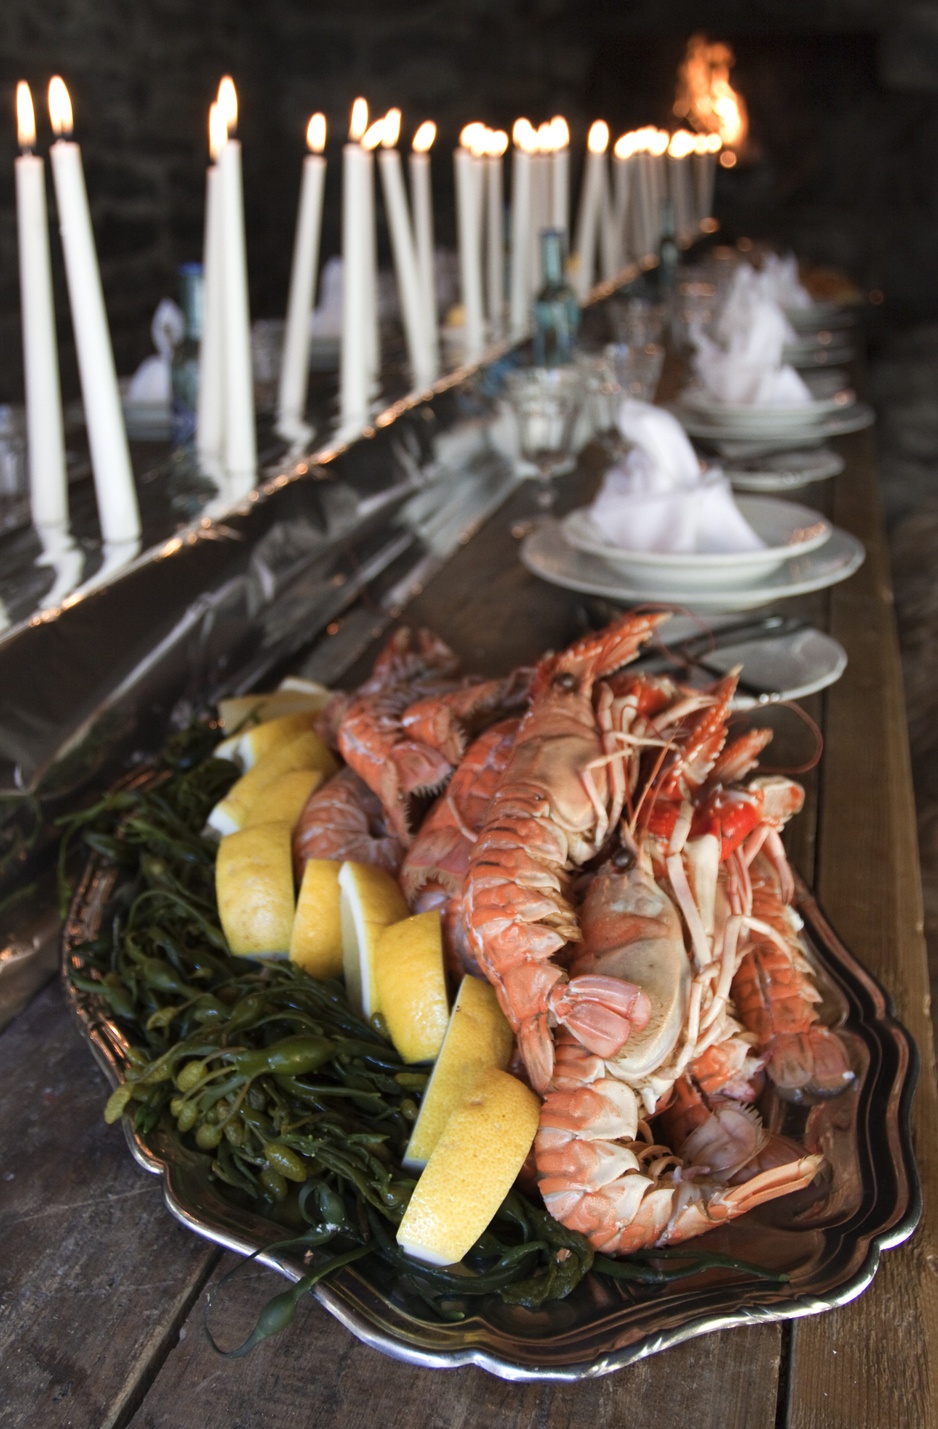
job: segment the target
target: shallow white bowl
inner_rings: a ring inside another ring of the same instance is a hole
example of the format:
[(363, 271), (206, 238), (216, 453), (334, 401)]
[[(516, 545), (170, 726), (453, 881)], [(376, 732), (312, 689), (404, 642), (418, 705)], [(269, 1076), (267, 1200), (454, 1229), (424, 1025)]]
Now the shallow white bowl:
[(713, 398), (696, 391), (688, 390), (679, 399), (680, 406), (717, 426), (732, 426), (736, 428), (756, 429), (803, 426), (822, 421), (831, 414), (845, 410), (855, 403), (855, 394), (845, 387), (835, 393), (800, 404), (769, 405), (716, 402)]
[(657, 592), (664, 587), (676, 593), (703, 593), (709, 590), (727, 590), (743, 587), (776, 571), (789, 559), (817, 549), (830, 538), (831, 525), (821, 513), (796, 503), (769, 496), (743, 496), (737, 499), (738, 509), (766, 544), (761, 550), (729, 553), (666, 553), (626, 550), (605, 541), (590, 519), (589, 508), (578, 508), (561, 520), (562, 533), (571, 546), (601, 560), (637, 588)]

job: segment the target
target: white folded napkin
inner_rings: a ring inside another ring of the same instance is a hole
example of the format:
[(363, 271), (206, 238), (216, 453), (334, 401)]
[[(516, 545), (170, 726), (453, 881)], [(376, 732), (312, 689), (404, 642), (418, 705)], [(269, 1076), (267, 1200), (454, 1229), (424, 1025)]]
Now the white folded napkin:
[(151, 323), (151, 336), (157, 354), (145, 359), (130, 378), (127, 388), (127, 399), (134, 402), (169, 406), (171, 399), (170, 367), (173, 350), (183, 338), (185, 331), (185, 322), (181, 309), (170, 299), (163, 299), (158, 305)]
[(801, 282), (798, 273), (797, 260), (793, 254), (779, 255), (769, 253), (763, 261), (762, 274), (766, 291), (783, 309), (803, 310), (812, 306), (812, 298)]
[(746, 265), (738, 269), (714, 326), (714, 339), (699, 331), (694, 334), (696, 351), (692, 361), (695, 395), (710, 397), (714, 402), (732, 405), (792, 406), (812, 402), (811, 393), (793, 367), (782, 363), (783, 348), (796, 336), (776, 300), (771, 296), (765, 276)]
[(698, 552), (723, 553), (757, 550), (765, 546), (736, 507), (729, 484), (718, 468), (705, 473), (681, 425), (669, 412), (646, 402), (628, 398), (620, 408), (617, 425), (622, 436), (633, 444), (622, 459), (606, 473), (601, 487), (589, 510), (590, 520), (602, 540), (626, 550), (684, 553)]

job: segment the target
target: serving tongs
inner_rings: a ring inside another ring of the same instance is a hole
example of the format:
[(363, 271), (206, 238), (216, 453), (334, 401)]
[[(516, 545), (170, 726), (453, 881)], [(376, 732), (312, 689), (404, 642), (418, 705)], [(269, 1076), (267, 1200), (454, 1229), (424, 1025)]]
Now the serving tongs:
[[(664, 648), (648, 647), (647, 652), (635, 660), (633, 667), (648, 675), (697, 668), (711, 675), (726, 675), (727, 667), (724, 661), (712, 659), (720, 652), (751, 643), (773, 641), (810, 629), (810, 625), (798, 618), (775, 613), (762, 616), (748, 616), (673, 642), (662, 639), (660, 643)], [(782, 698), (781, 692), (749, 680), (742, 673), (737, 684), (737, 692), (763, 704)], [(600, 599), (591, 602), (584, 609), (587, 618), (598, 617), (603, 624), (622, 612)]]

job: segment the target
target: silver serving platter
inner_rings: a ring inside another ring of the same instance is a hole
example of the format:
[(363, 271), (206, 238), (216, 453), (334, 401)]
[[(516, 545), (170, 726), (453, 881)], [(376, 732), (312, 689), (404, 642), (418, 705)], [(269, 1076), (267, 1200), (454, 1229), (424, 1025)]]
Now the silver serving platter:
[[(910, 1036), (894, 1018), (886, 993), (845, 948), (800, 880), (795, 899), (823, 996), (821, 1018), (840, 1031), (857, 1077), (849, 1091), (833, 1099), (800, 1105), (782, 1103), (770, 1093), (759, 1105), (767, 1125), (825, 1152), (827, 1168), (810, 1188), (761, 1208), (691, 1244), (787, 1273), (788, 1282), (764, 1281), (736, 1271), (710, 1270), (664, 1287), (640, 1286), (589, 1274), (567, 1299), (530, 1311), (492, 1299), (472, 1302), (470, 1316), (458, 1323), (433, 1322), (383, 1265), (348, 1266), (313, 1291), (323, 1306), (361, 1340), (400, 1361), (447, 1369), (472, 1364), (508, 1380), (576, 1380), (604, 1375), (698, 1335), (738, 1325), (806, 1316), (843, 1305), (862, 1293), (875, 1275), (881, 1252), (909, 1238), (921, 1215), (920, 1188), (911, 1144), (910, 1109), (918, 1058)], [(210, 1156), (188, 1148), (169, 1119), (143, 1139), (123, 1118), (130, 1148), (143, 1169), (161, 1175), (166, 1203), (177, 1218), (201, 1236), (231, 1250), (250, 1254), (294, 1281), (308, 1272), (299, 1255), (283, 1252), (284, 1226), (230, 1203), (208, 1175)], [(63, 976), (67, 1000), (99, 1064), (115, 1086), (125, 1073), (127, 1043), (100, 997), (74, 989), (67, 968), (83, 969), (78, 944), (97, 935), (113, 875), (102, 862), (91, 860), (76, 895), (63, 935)]]

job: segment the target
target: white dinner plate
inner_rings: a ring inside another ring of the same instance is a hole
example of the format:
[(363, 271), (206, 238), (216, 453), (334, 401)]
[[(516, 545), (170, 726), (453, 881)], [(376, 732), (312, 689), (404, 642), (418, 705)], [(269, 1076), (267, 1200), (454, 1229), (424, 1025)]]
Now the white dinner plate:
[(841, 392), (837, 396), (786, 407), (761, 407), (710, 403), (700, 397), (685, 396), (676, 401), (672, 410), (691, 435), (709, 434), (728, 439), (762, 439), (769, 440), (819, 432), (828, 422), (850, 412), (857, 403), (853, 392)]
[(739, 491), (765, 494), (787, 492), (839, 474), (846, 464), (840, 455), (825, 447), (813, 447), (775, 453), (736, 462), (726, 461), (723, 468), (734, 489)]
[(816, 445), (827, 438), (859, 431), (873, 424), (875, 416), (872, 408), (864, 403), (855, 402), (851, 406), (827, 416), (802, 428), (780, 428), (775, 431), (743, 432), (736, 428), (715, 424), (679, 408), (676, 404), (670, 408), (678, 418), (690, 436), (711, 441), (727, 457), (745, 457), (773, 451)]
[(786, 318), (799, 335), (812, 332), (819, 329), (848, 328), (855, 324), (857, 318), (856, 309), (828, 301), (818, 301), (805, 308), (788, 308), (784, 310)]
[[(694, 674), (694, 666), (690, 666), (688, 678), (693, 684), (709, 675), (719, 677), (741, 666), (742, 689), (738, 689), (732, 702), (735, 709), (748, 709), (761, 704), (801, 698), (832, 685), (843, 674), (848, 662), (845, 649), (827, 634), (809, 626), (781, 635), (752, 633), (748, 639), (742, 636), (731, 643), (719, 644), (721, 626), (739, 624), (739, 616), (732, 615), (724, 617), (711, 617), (709, 623), (718, 647), (697, 657), (697, 666), (703, 667), (699, 677)], [(699, 638), (707, 626), (699, 618), (676, 616), (660, 628), (659, 635), (665, 648), (675, 650), (681, 641)]]
[(685, 411), (699, 416), (714, 424), (751, 427), (776, 426), (780, 424), (797, 425), (820, 420), (840, 410), (849, 408), (856, 400), (852, 391), (845, 388), (835, 393), (824, 395), (816, 394), (810, 402), (784, 405), (718, 402), (710, 395), (698, 390), (686, 389), (679, 397), (676, 404)]
[(784, 565), (794, 555), (803, 555), (822, 546), (830, 538), (831, 525), (820, 512), (773, 496), (742, 496), (737, 503), (740, 513), (765, 544), (762, 549), (721, 553), (709, 552), (666, 553), (644, 550), (627, 550), (604, 541), (586, 506), (572, 511), (560, 523), (568, 544), (583, 552), (597, 556), (639, 588), (699, 593), (714, 588), (723, 591), (752, 583)]
[(834, 526), (827, 542), (818, 549), (785, 562), (778, 571), (745, 587), (724, 590), (710, 589), (700, 593), (677, 592), (668, 586), (654, 591), (640, 589), (599, 558), (577, 550), (568, 543), (558, 521), (547, 520), (525, 538), (519, 554), (528, 570), (549, 582), (571, 590), (602, 596), (622, 604), (673, 604), (705, 614), (753, 609), (770, 602), (815, 591), (845, 580), (856, 571), (866, 556), (863, 544), (851, 534)]
[(802, 345), (786, 346), (783, 350), (783, 361), (800, 370), (809, 370), (822, 369), (830, 365), (851, 361), (856, 355), (856, 348), (849, 344), (839, 342), (835, 345), (826, 346), (813, 341)]

